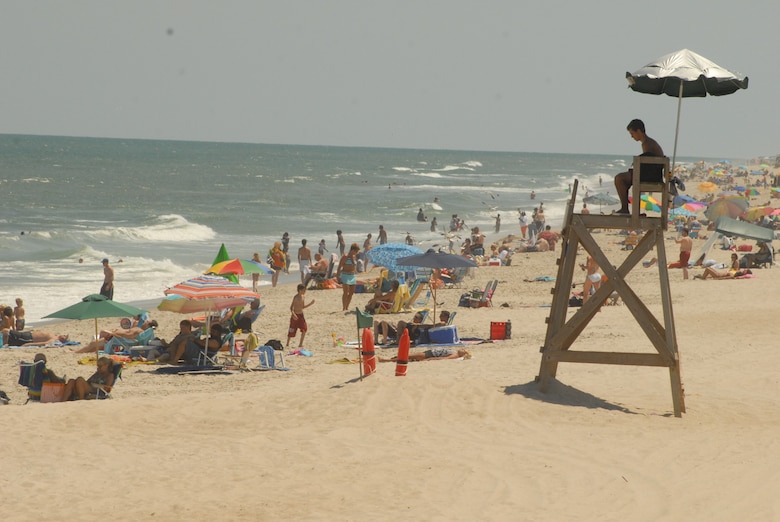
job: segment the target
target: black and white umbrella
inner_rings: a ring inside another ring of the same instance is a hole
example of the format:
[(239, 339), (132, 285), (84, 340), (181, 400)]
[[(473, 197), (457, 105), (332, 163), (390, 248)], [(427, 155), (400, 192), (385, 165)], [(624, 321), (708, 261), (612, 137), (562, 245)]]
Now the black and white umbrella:
[[(430, 248), (426, 253), (413, 255), (397, 259), (397, 264), (405, 266), (444, 269), (463, 267), (474, 267), (478, 266), (476, 262), (468, 258), (461, 256), (442, 252), (438, 252)], [(433, 295), (434, 305), (433, 316), (435, 322), (437, 318), (436, 313), (436, 286), (431, 279), (431, 287)]]
[(729, 71), (696, 53), (687, 49), (682, 49), (656, 59), (633, 73), (626, 72), (626, 78), (631, 89), (637, 92), (651, 94), (665, 94), (678, 98), (678, 105), (672, 166), (673, 173), (676, 157), (681, 105), (682, 98), (689, 97), (721, 96), (731, 94), (740, 89), (748, 89), (748, 78), (742, 74)]

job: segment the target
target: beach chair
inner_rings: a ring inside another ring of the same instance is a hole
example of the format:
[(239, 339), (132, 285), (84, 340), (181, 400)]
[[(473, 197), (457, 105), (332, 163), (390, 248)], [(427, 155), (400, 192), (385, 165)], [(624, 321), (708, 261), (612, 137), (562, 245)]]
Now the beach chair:
[(624, 250), (633, 250), (638, 244), (640, 239), (639, 235), (635, 234), (629, 234), (624, 241)]
[(279, 351), (279, 356), (281, 360), (281, 366), (278, 366), (275, 361), (275, 351), (273, 347), (267, 345), (256, 347), (256, 349), (252, 352), (258, 355), (259, 360), (258, 365), (254, 370), (266, 371), (267, 370), (288, 370), (285, 365), (284, 360), (283, 350)]
[(20, 374), (18, 383), (28, 389), (28, 398), (26, 402), (32, 401), (36, 402), (40, 402), (45, 374), (44, 376), (44, 372), (46, 364), (43, 360), (31, 363), (25, 362), (20, 362)]
[(432, 269), (424, 267), (416, 267), (414, 270), (414, 279), (417, 280), (419, 279), (425, 282), (429, 281), (432, 274)]
[(469, 267), (457, 267), (449, 271), (449, 280), (444, 280), (445, 287), (450, 288), (460, 288), (464, 281), (466, 276), (469, 272)]
[(321, 289), (324, 281), (332, 278), (335, 265), (334, 261), (331, 257), (331, 259), (328, 266), (328, 270), (326, 274), (310, 272), (308, 279), (306, 283), (309, 289)]
[(222, 345), (216, 350), (209, 350), (208, 346), (204, 346), (199, 352), (196, 364), (198, 366), (219, 366), (218, 357), (221, 351), (227, 351), (232, 354), (235, 353), (235, 338), (233, 332), (227, 332), (222, 338)]
[[(103, 385), (95, 384), (95, 399), (107, 399), (111, 398), (111, 394), (109, 390)], [(115, 387), (120, 379), (121, 379), (123, 367), (123, 363), (119, 362), (113, 362), (112, 372), (114, 376), (114, 381), (113, 386)]]
[(498, 284), (498, 280), (490, 280), (486, 285), (485, 289), (480, 294), (478, 291), (472, 294), (469, 303), (471, 308), (486, 307), (492, 306), (492, 299)]
[(454, 319), (457, 313), (457, 311), (452, 311), (454, 312), (451, 312), (447, 322), (446, 325), (446, 326), (450, 326), (454, 323)]
[(130, 339), (114, 336), (103, 344), (103, 353), (110, 355), (119, 352), (129, 352), (133, 347), (142, 346), (146, 346), (154, 339), (155, 333), (155, 329), (150, 327), (145, 330), (134, 339)]

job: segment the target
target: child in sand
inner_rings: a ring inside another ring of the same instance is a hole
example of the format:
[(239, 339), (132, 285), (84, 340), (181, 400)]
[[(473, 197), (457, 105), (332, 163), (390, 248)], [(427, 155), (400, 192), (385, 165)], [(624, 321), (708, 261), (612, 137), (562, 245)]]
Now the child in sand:
[(24, 330), (25, 322), (25, 310), (23, 304), (23, 300), (20, 298), (15, 298), (16, 306), (13, 311), (15, 319), (15, 328), (18, 332)]
[(302, 284), (297, 284), (297, 294), (293, 298), (290, 308), (291, 312), (291, 317), (288, 331), (287, 346), (289, 346), (290, 340), (295, 337), (297, 330), (301, 330), (301, 334), (298, 349), (303, 349), (304, 339), (308, 328), (303, 313), (304, 309), (314, 304), (316, 300), (312, 299), (308, 304), (304, 304), (304, 296), (306, 292), (306, 285)]

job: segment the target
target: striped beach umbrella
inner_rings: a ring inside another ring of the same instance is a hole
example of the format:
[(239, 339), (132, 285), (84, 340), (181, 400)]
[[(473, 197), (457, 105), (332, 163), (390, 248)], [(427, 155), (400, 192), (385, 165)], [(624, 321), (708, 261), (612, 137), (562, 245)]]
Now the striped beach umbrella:
[(244, 297), (259, 298), (260, 295), (247, 288), (232, 282), (222, 277), (203, 275), (183, 282), (166, 289), (164, 293), (167, 295), (175, 294), (190, 299), (197, 299), (221, 297)]

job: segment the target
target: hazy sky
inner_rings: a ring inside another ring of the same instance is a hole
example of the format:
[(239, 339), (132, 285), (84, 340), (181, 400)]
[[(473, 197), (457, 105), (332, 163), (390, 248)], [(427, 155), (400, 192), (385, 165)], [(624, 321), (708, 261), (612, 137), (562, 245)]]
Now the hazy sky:
[(640, 117), (668, 154), (672, 155), (677, 99), (629, 91), (624, 75), (669, 52), (688, 47), (726, 68), (749, 76), (749, 88), (725, 97), (683, 99), (678, 155), (738, 158), (780, 153), (780, 2), (702, 0), (640, 2), (595, 0), (374, 1), (370, 0), (250, 1), (10, 1), (0, 4), (0, 55), (2, 59), (0, 133), (329, 145), (553, 152), (611, 153), (633, 155), (639, 148), (624, 129), (631, 118)]

